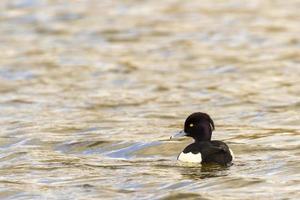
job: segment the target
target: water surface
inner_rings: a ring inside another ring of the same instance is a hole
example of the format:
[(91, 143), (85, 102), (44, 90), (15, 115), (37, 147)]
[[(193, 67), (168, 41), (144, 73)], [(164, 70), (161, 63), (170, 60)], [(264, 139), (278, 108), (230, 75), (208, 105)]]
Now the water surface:
[[(227, 1), (133, 0), (120, 1), (102, 0), (69, 1), (53, 0), (1, 0), (0, 8), (0, 199), (213, 199), (297, 199), (300, 195), (300, 64), (299, 11), (300, 5), (298, 1), (245, 1), (231, 0)], [(235, 153), (236, 159), (233, 166), (229, 168), (182, 165), (176, 162), (177, 155), (191, 140), (169, 141), (169, 136), (182, 128), (185, 118), (194, 111), (208, 112), (215, 121), (216, 127), (213, 138), (225, 141)]]

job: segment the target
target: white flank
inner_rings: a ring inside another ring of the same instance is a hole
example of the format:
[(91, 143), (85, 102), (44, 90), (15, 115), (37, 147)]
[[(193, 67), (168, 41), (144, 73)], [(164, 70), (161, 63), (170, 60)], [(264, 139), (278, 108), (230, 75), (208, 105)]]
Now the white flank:
[(229, 148), (230, 153), (232, 157), (232, 161), (233, 159), (234, 161), (235, 157), (232, 150)]
[(192, 152), (186, 153), (181, 152), (179, 156), (178, 155), (178, 160), (184, 162), (200, 163), (201, 163), (202, 159), (201, 153), (193, 154)]

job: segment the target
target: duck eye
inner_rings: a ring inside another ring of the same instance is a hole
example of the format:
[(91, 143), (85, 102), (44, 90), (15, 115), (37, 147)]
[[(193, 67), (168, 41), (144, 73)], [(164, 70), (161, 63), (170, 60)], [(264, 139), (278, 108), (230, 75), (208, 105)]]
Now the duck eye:
[(191, 123), (189, 126), (192, 127), (195, 125)]

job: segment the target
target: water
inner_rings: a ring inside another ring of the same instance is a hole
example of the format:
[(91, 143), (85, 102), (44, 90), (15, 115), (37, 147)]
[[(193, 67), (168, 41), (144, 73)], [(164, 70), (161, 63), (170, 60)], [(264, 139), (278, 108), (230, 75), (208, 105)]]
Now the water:
[[(197, 199), (297, 199), (300, 195), (300, 102), (299, 1), (192, 1), (168, 0), (164, 1), (136, 0), (117, 1), (105, 0), (66, 1), (52, 0), (2, 0), (0, 4), (0, 167), (0, 199)], [(169, 136), (182, 128), (185, 118), (194, 111), (209, 112), (217, 126), (212, 138), (225, 141), (235, 153), (236, 159), (233, 166), (229, 168), (182, 165), (176, 162), (177, 154), (192, 140), (169, 141)]]

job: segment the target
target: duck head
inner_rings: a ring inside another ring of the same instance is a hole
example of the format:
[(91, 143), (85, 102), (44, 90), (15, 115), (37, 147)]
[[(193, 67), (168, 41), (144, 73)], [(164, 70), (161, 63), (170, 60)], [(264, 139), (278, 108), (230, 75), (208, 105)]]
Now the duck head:
[(191, 114), (185, 121), (184, 125), (184, 129), (173, 136), (172, 135), (170, 139), (184, 136), (191, 137), (197, 142), (204, 141), (210, 141), (211, 139), (212, 131), (215, 129), (213, 120), (211, 118), (208, 114), (200, 112), (198, 112)]

